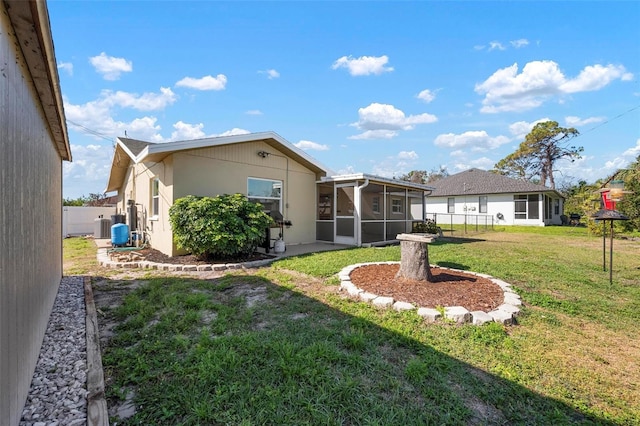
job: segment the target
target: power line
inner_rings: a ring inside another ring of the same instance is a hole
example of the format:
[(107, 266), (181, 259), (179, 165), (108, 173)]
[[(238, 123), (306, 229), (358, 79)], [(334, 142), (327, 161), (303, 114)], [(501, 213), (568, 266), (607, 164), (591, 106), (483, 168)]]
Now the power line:
[(591, 132), (592, 131), (611, 122), (612, 121), (616, 120), (633, 111), (640, 108), (640, 104), (616, 116), (609, 120), (605, 120), (605, 121), (596, 125), (590, 129), (580, 134), (580, 135)]
[(67, 119), (66, 121), (72, 125), (81, 129), (86, 133), (88, 133), (94, 136), (107, 140), (111, 142), (113, 141), (113, 138), (91, 129), (84, 126), (71, 120)]

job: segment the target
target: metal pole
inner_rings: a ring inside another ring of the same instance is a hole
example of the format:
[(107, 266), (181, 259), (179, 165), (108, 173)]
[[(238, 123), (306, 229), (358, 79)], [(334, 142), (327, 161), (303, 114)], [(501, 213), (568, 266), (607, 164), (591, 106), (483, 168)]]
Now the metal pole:
[(613, 220), (611, 220), (611, 230), (610, 249), (610, 260), (609, 264), (610, 280), (610, 286), (612, 283), (612, 272), (613, 266), (612, 268), (613, 250), (613, 243), (614, 229)]
[(603, 271), (606, 271), (606, 221), (603, 220), (603, 245)]

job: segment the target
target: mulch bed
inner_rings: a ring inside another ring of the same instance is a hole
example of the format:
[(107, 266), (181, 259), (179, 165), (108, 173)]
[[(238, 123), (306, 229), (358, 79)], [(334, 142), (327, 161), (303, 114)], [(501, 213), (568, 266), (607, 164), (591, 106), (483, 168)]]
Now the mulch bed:
[(411, 303), (419, 307), (435, 308), (439, 306), (462, 306), (471, 311), (478, 310), (488, 312), (496, 308), (504, 302), (504, 291), (489, 279), (457, 271), (435, 267), (430, 268), (434, 277), (433, 282), (413, 280), (400, 277), (395, 278), (399, 268), (399, 264), (382, 264), (380, 265), (367, 265), (359, 267), (350, 273), (350, 277), (353, 284), (364, 291), (381, 296), (391, 297), (395, 300)]

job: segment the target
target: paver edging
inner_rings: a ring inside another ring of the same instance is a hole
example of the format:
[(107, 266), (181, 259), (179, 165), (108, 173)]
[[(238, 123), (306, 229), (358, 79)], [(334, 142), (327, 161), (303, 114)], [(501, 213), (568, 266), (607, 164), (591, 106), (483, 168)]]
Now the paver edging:
[(222, 271), (240, 269), (249, 269), (258, 268), (267, 265), (278, 259), (277, 258), (243, 262), (244, 263), (212, 264), (190, 265), (169, 264), (147, 261), (133, 261), (129, 262), (115, 261), (110, 258), (108, 254), (108, 249), (104, 248), (99, 248), (97, 252), (97, 261), (100, 266), (108, 268), (112, 268), (135, 269), (133, 268), (180, 272), (183, 271)]
[[(502, 304), (491, 312), (477, 311), (470, 312), (465, 308), (460, 306), (444, 307), (446, 318), (460, 324), (466, 324), (481, 325), (491, 321), (497, 322), (506, 325), (516, 324), (516, 318), (519, 314), (522, 303), (520, 296), (513, 291), (509, 283), (495, 278), (489, 275), (432, 265), (430, 266), (461, 272), (489, 279), (503, 290), (504, 300)], [(417, 310), (418, 315), (422, 316), (426, 322), (437, 322), (443, 317), (438, 310), (432, 308), (416, 307), (408, 302), (398, 301), (390, 297), (378, 296), (358, 288), (350, 279), (350, 273), (361, 266), (374, 265), (398, 264), (401, 262), (381, 262), (357, 263), (344, 268), (337, 274), (341, 281), (340, 290), (345, 291), (351, 296), (355, 296), (360, 300), (372, 304), (377, 307), (392, 308), (399, 310)]]

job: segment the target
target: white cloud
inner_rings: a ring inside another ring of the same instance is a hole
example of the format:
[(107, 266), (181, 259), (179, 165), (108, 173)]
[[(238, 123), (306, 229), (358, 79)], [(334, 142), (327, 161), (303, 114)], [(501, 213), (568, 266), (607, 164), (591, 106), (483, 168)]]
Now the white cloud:
[(108, 56), (103, 51), (100, 55), (92, 57), (89, 60), (97, 72), (101, 74), (105, 80), (117, 80), (123, 72), (132, 72), (132, 62), (122, 58)]
[(250, 115), (263, 115), (263, 113), (259, 110), (249, 110), (245, 112), (245, 114)]
[(489, 42), (489, 51), (496, 50), (505, 50), (505, 48), (500, 42), (496, 41), (493, 41)]
[[(143, 111), (160, 110), (175, 102), (176, 98), (171, 89), (161, 88), (159, 93), (147, 93), (140, 95), (120, 91), (116, 92), (106, 90), (102, 91), (98, 99), (79, 105), (73, 104), (64, 98), (65, 114), (70, 123), (70, 128), (81, 133), (87, 132), (82, 127), (88, 128), (104, 137), (111, 138), (124, 135), (126, 130), (129, 137), (152, 141), (162, 141), (163, 137), (159, 134), (160, 128), (155, 117), (149, 116), (135, 118), (128, 121), (115, 120), (116, 108), (129, 108)], [(100, 138), (100, 137), (90, 133), (91, 137)]]
[(600, 89), (616, 79), (626, 81), (632, 78), (631, 74), (627, 72), (623, 66), (617, 66), (609, 65), (605, 67), (600, 65), (588, 66), (583, 69), (576, 79), (567, 79), (556, 62), (548, 61), (535, 61), (527, 63), (519, 75), (517, 63), (497, 71), (485, 81), (476, 85), (475, 90), (478, 94), (485, 95), (482, 104), (481, 112), (488, 113), (493, 113), (509, 111), (522, 111), (538, 107), (547, 100), (555, 96), (585, 91), (591, 91)]
[(401, 176), (416, 168), (419, 158), (418, 154), (413, 151), (400, 151), (398, 154), (384, 158), (383, 160), (376, 163), (372, 166), (372, 173), (379, 176), (392, 178)]
[(359, 135), (350, 137), (350, 139), (389, 139), (394, 137), (402, 130), (412, 130), (416, 125), (437, 122), (437, 117), (428, 113), (406, 116), (403, 111), (396, 108), (392, 105), (376, 103), (372, 103), (368, 107), (358, 109), (359, 120), (351, 125), (364, 132)]
[(262, 70), (257, 72), (261, 74), (266, 74), (268, 79), (273, 79), (278, 78), (280, 77), (280, 73), (274, 69), (268, 69), (266, 70)]
[(204, 125), (203, 123), (193, 124), (184, 123), (183, 121), (179, 121), (173, 125), (174, 129), (171, 135), (171, 140), (177, 141), (178, 140), (184, 140), (199, 139), (207, 137), (204, 131), (203, 132)]
[(240, 135), (252, 133), (249, 131), (244, 129), (238, 128), (233, 128), (231, 129), (226, 131), (220, 134), (216, 135), (217, 136), (221, 137), (228, 136)]
[(434, 92), (428, 89), (425, 89), (420, 92), (416, 97), (419, 99), (423, 100), (425, 103), (429, 103), (433, 101), (434, 100), (436, 96)]
[(161, 110), (174, 103), (177, 98), (170, 88), (166, 88), (160, 87), (160, 93), (143, 93), (142, 95), (121, 91), (114, 92), (109, 90), (103, 90), (101, 93), (101, 100), (96, 102), (102, 102), (109, 107), (114, 107), (131, 108), (142, 111), (148, 111)]
[(73, 64), (69, 62), (59, 62), (57, 66), (58, 69), (63, 70), (69, 75), (72, 76), (73, 74)]
[(514, 139), (523, 140), (526, 136), (533, 128), (537, 124), (543, 122), (550, 121), (550, 118), (542, 118), (532, 122), (521, 121), (513, 123), (509, 126), (509, 130), (512, 135), (514, 135)]
[(217, 91), (225, 89), (227, 81), (227, 77), (223, 74), (219, 74), (215, 77), (208, 75), (198, 79), (190, 77), (186, 77), (182, 79), (175, 84), (178, 87), (185, 87), (203, 91), (208, 90), (215, 90)]
[(105, 142), (104, 146), (89, 144), (91, 145), (83, 145), (71, 144), (71, 150), (73, 158), (73, 162), (63, 162), (63, 178), (65, 181), (65, 196), (74, 198), (91, 193), (102, 193), (105, 188), (107, 180), (109, 175), (113, 150), (111, 144)]
[(519, 40), (514, 40), (510, 41), (510, 43), (513, 47), (517, 49), (520, 48), (527, 46), (529, 43), (530, 42), (526, 39), (517, 39)]
[(304, 140), (302, 140), (297, 143), (293, 144), (298, 148), (306, 151), (309, 150), (324, 151), (329, 150), (329, 145), (319, 144), (315, 142)]
[(405, 160), (417, 160), (418, 158), (418, 154), (414, 151), (402, 151), (398, 153), (398, 159)]
[(398, 131), (387, 130), (381, 129), (379, 130), (368, 130), (358, 135), (349, 136), (348, 139), (355, 140), (382, 139), (391, 139), (398, 135)]
[(565, 122), (567, 126), (576, 127), (583, 126), (589, 124), (599, 123), (604, 121), (607, 119), (604, 117), (591, 117), (583, 119), (579, 117), (575, 116), (565, 116)]
[(484, 151), (490, 149), (494, 149), (509, 142), (509, 138), (505, 136), (490, 137), (486, 131), (468, 131), (461, 134), (455, 134), (451, 133), (438, 135), (434, 141), (434, 145), (441, 147), (455, 149), (469, 148), (475, 151)]
[(351, 76), (360, 76), (373, 74), (378, 75), (384, 72), (391, 72), (395, 68), (386, 66), (388, 62), (388, 57), (384, 55), (379, 57), (367, 56), (362, 56), (358, 58), (355, 58), (344, 56), (335, 61), (331, 69), (347, 68)]

